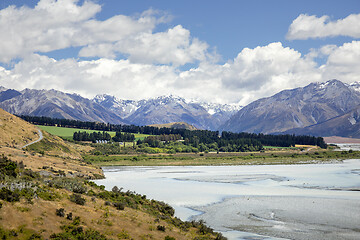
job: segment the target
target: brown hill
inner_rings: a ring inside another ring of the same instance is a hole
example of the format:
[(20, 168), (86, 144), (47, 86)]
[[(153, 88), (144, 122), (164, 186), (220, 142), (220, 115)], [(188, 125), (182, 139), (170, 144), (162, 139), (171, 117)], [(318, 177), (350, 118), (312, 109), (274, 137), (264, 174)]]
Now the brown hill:
[(192, 125), (189, 124), (184, 122), (171, 122), (173, 123), (159, 124), (155, 124), (149, 125), (149, 126), (161, 128), (165, 127), (166, 128), (184, 129), (191, 130), (197, 130), (197, 128)]
[(42, 132), (43, 138), (42, 140), (22, 149), (22, 147), (39, 139), (40, 137), (39, 129), (35, 126), (1, 109), (0, 110), (0, 153), (5, 156), (10, 156), (12, 160), (19, 163), (21, 162), (29, 169), (36, 171), (41, 171), (45, 174), (57, 175), (60, 173), (77, 176), (84, 176), (87, 178), (94, 178), (103, 176), (102, 170), (99, 168), (82, 162), (80, 151), (61, 139), (46, 132)]
[[(1, 109), (0, 176), (0, 239), (7, 239), (148, 239), (222, 239), (201, 223), (185, 223), (173, 217), (174, 210), (164, 203), (148, 199), (144, 196), (129, 191), (125, 192), (115, 188), (110, 192), (86, 179), (103, 175), (101, 169), (83, 162), (79, 151), (83, 150), (80, 145), (71, 145), (61, 139), (46, 132), (39, 133), (36, 127), (6, 112)], [(22, 146), (38, 139), (43, 135), (41, 140), (24, 148)]]
[(4, 146), (17, 148), (21, 148), (26, 144), (36, 140), (39, 136), (37, 128), (33, 125), (24, 121), (21, 119), (7, 112), (0, 108), (0, 146)]

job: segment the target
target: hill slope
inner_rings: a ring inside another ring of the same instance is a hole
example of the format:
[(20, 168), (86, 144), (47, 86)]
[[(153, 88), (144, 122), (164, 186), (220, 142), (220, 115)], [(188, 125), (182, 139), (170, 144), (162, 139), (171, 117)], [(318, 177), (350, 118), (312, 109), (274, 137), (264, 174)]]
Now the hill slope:
[(104, 176), (100, 168), (81, 162), (82, 158), (80, 152), (71, 145), (65, 142), (61, 139), (48, 133), (43, 131), (44, 138), (39, 142), (33, 144), (25, 148), (21, 148), (25, 145), (39, 139), (39, 131), (37, 127), (1, 109), (0, 110), (0, 148), (3, 155), (10, 156), (15, 161), (19, 163), (22, 162), (26, 167), (35, 171), (39, 171), (41, 169), (48, 174), (56, 175), (60, 172), (74, 176), (82, 176), (88, 178), (94, 178)]
[(183, 129), (192, 130), (196, 130), (198, 129), (193, 126), (184, 122), (172, 122), (174, 123), (160, 124), (155, 124), (149, 125), (149, 126), (161, 128), (165, 127), (168, 128)]
[[(4, 141), (0, 141), (0, 179), (1, 183), (0, 194), (0, 239), (96, 239), (100, 240), (113, 239), (167, 239), (176, 239), (180, 240), (193, 239), (219, 239), (213, 231), (200, 223), (185, 223), (178, 219), (173, 217), (174, 209), (165, 203), (148, 199), (144, 196), (130, 191), (124, 192), (117, 188), (113, 188), (112, 192), (104, 190), (104, 188), (86, 180), (102, 173), (101, 169), (88, 164), (76, 158), (76, 154), (81, 157), (75, 148), (62, 140), (45, 132), (42, 140), (23, 149), (17, 148), (22, 144), (27, 143), (37, 137), (34, 133), (36, 127), (5, 111), (0, 108), (1, 130), (0, 135)], [(8, 146), (7, 141), (11, 141), (19, 143)], [(23, 138), (23, 134), (30, 137)]]
[(10, 147), (20, 148), (29, 143), (39, 138), (38, 131), (36, 127), (9, 113), (0, 108), (0, 145)]
[(324, 122), (314, 125), (299, 129), (291, 129), (285, 132), (285, 133), (301, 135), (309, 135), (329, 137), (330, 136), (350, 137), (353, 138), (360, 138), (360, 105), (354, 109), (344, 114), (328, 120)]

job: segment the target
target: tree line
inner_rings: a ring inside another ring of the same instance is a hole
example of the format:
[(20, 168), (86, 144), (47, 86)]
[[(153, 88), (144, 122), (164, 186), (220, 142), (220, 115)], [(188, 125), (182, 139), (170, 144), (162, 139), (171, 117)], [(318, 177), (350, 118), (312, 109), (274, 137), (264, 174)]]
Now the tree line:
[(116, 132), (115, 136), (111, 138), (110, 134), (104, 131), (102, 132), (95, 132), (89, 133), (85, 131), (79, 131), (73, 133), (73, 140), (78, 141), (91, 141), (94, 143), (98, 140), (102, 140), (118, 142), (132, 142), (135, 140), (135, 136), (133, 134), (127, 133)]
[(78, 141), (89, 141), (96, 142), (96, 140), (103, 140), (110, 141), (111, 139), (111, 138), (110, 134), (104, 131), (102, 132), (95, 132), (89, 133), (85, 131), (81, 131), (77, 132), (74, 132), (73, 135), (73, 140)]
[(252, 146), (257, 149), (262, 145), (267, 146), (290, 147), (296, 144), (307, 145), (316, 145), (322, 148), (326, 148), (327, 146), (322, 137), (306, 136), (299, 136), (287, 134), (285, 135), (273, 135), (250, 133), (242, 133), (222, 132), (221, 135), (218, 131), (202, 130), (193, 130), (169, 128), (162, 128), (147, 126), (124, 125), (95, 122), (85, 122), (77, 120), (51, 118), (47, 117), (24, 116), (18, 116), (23, 119), (34, 124), (41, 125), (76, 128), (105, 131), (112, 131), (126, 133), (136, 133), (154, 135), (179, 135), (184, 140), (184, 144), (190, 144), (195, 147), (199, 147), (200, 144), (210, 145), (216, 143), (219, 149), (221, 148), (225, 149), (236, 148), (233, 146), (239, 144), (245, 146)]

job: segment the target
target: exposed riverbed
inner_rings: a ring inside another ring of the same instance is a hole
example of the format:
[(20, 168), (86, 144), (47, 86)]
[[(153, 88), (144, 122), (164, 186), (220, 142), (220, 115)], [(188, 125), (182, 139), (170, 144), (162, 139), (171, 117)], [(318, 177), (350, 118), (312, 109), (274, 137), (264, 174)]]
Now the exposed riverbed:
[(126, 190), (132, 190), (157, 200), (165, 201), (176, 209), (175, 215), (184, 220), (202, 219), (211, 227), (230, 239), (275, 239), (279, 238), (292, 239), (360, 239), (360, 166), (360, 160), (347, 160), (342, 163), (326, 164), (286, 165), (228, 166), (196, 166), (174, 167), (103, 167), (106, 179), (97, 181), (98, 184), (103, 184), (109, 190), (114, 186), (122, 187)]

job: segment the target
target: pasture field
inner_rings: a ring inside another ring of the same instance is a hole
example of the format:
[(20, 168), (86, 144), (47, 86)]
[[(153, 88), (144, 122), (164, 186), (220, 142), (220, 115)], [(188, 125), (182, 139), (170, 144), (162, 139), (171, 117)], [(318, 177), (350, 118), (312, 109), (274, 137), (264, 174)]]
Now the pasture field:
[[(72, 140), (74, 132), (78, 132), (79, 131), (83, 132), (85, 131), (89, 133), (95, 132), (99, 132), (99, 130), (92, 130), (73, 128), (66, 128), (62, 127), (50, 126), (37, 125), (40, 129), (50, 133), (50, 134), (58, 136), (68, 140)], [(142, 139), (151, 135), (143, 134), (134, 134), (135, 136), (135, 140)], [(116, 133), (117, 132), (111, 131), (105, 131), (110, 134), (111, 137), (114, 137)]]
[(168, 154), (164, 153), (158, 154), (142, 154), (140, 153), (112, 155), (87, 155), (83, 157), (86, 162), (100, 166), (196, 166), (201, 165), (205, 166), (214, 165), (276, 165), (299, 164), (336, 163), (346, 159), (358, 159), (360, 156), (360, 151), (346, 151), (318, 150), (312, 149), (306, 152), (302, 152), (299, 150), (292, 150), (276, 151), (272, 150), (264, 152), (236, 152), (228, 153), (222, 152), (218, 153), (214, 152), (206, 153), (184, 153)]

